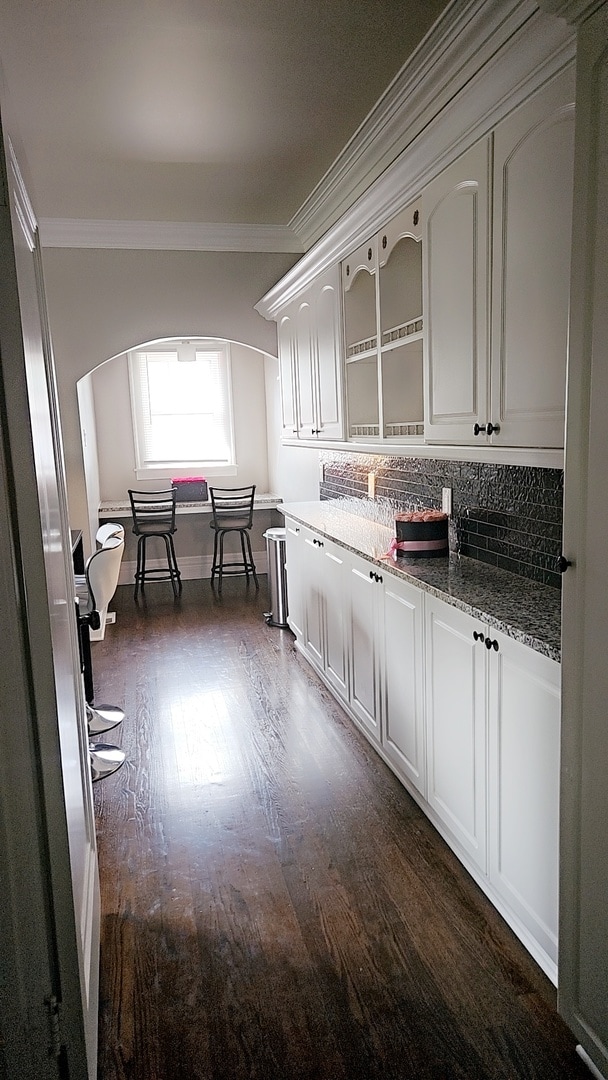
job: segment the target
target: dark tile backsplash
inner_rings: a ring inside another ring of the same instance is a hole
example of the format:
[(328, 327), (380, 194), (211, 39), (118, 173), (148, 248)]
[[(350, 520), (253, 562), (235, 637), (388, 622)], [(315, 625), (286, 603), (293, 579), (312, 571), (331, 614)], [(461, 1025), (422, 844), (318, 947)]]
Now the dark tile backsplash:
[(559, 588), (562, 580), (555, 566), (561, 550), (563, 482), (563, 473), (560, 469), (463, 462), (436, 459), (395, 457), (344, 452), (321, 451), (320, 457), (324, 478), (320, 485), (320, 499), (352, 497), (367, 498), (369, 471), (376, 475), (376, 499), (403, 511), (425, 507), (441, 508), (442, 487), (452, 487), (453, 513), (451, 547), (462, 554), (502, 568), (522, 576)]

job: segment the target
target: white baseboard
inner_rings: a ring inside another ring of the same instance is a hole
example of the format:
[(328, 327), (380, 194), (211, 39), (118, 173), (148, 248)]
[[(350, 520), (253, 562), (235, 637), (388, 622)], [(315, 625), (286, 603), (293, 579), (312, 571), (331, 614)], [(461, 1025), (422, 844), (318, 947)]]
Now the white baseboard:
[[(210, 579), (211, 575), (212, 556), (179, 556), (178, 561), (180, 573), (183, 580), (200, 579)], [(119, 579), (119, 585), (133, 585), (136, 567), (136, 560), (127, 561), (123, 559)], [(253, 551), (253, 557), (257, 574), (267, 574), (267, 551)], [(166, 561), (162, 559), (148, 559), (145, 564), (150, 568), (161, 568), (166, 567)]]

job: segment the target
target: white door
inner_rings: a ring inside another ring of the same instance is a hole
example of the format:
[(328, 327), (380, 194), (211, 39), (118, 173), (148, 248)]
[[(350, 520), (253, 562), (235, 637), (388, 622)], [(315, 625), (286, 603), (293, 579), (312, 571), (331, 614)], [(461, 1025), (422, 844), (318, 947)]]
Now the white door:
[(352, 711), (373, 740), (380, 742), (380, 689), (379, 685), (381, 646), (377, 615), (377, 609), (381, 594), (380, 584), (373, 575), (378, 573), (370, 564), (353, 556), (348, 573), (350, 660), (350, 691), (349, 700)]
[(424, 721), (423, 698), (423, 594), (419, 589), (386, 573), (384, 579), (384, 648), (385, 718), (382, 742), (385, 751), (399, 773), (424, 795), (426, 790), (425, 775)]
[(316, 367), (317, 377), (316, 393), (317, 397), (317, 434), (320, 438), (331, 439), (343, 439), (342, 368), (342, 359), (340, 345), (340, 314), (339, 267), (334, 267), (324, 275), (315, 286), (316, 295), (315, 300)]
[(501, 429), (491, 438), (494, 443), (507, 445), (563, 447), (564, 431), (568, 329), (574, 140), (574, 72), (569, 70), (498, 126), (494, 134), (494, 214), (491, 401), (489, 419)]
[(608, 665), (606, 657), (608, 636), (608, 505), (605, 494), (608, 460), (605, 414), (608, 397), (608, 114), (608, 3), (595, 9), (585, 7), (571, 11), (573, 20), (578, 17), (575, 167), (571, 303), (570, 309), (564, 523), (564, 553), (573, 563), (564, 576), (562, 614), (562, 758), (561, 779), (559, 1009), (601, 1073), (608, 1076), (608, 786)]
[(300, 525), (288, 518), (286, 518), (286, 568), (288, 587), (288, 620), (290, 628), (301, 643), (303, 641), (304, 633), (304, 584), (303, 547), (304, 543)]
[(298, 421), (299, 434), (301, 438), (311, 438), (316, 428), (316, 422), (314, 392), (314, 359), (313, 326), (314, 318), (310, 303), (306, 299), (302, 299), (297, 305), (295, 315), (296, 333), (295, 337), (296, 347), (296, 381)]
[(290, 313), (285, 313), (280, 319), (278, 325), (278, 350), (280, 377), (281, 414), (281, 434), (283, 439), (295, 439), (298, 434), (298, 425), (296, 409), (295, 384), (295, 329), (293, 317)]
[(485, 688), (486, 652), (483, 642), (473, 635), (482, 632), (482, 626), (466, 614), (429, 595), (426, 605), (427, 741), (428, 778), (427, 800), (429, 804), (446, 826), (460, 848), (482, 871), (486, 871), (486, 692)]
[(348, 692), (347, 656), (344, 611), (344, 599), (346, 587), (345, 572), (345, 553), (343, 548), (324, 539), (323, 557), (325, 649), (325, 672), (328, 680), (339, 695), (346, 700)]
[(0, 348), (3, 403), (2, 482), (6, 513), (2, 513), (3, 639), (15, 680), (2, 686), (2, 714), (13, 722), (2, 726), (2, 761), (0, 855), (3, 867), (2, 926), (3, 949), (13, 974), (10, 996), (0, 989), (0, 1012), (6, 1013), (4, 1054), (10, 1076), (80, 1078), (96, 1075), (99, 923), (99, 894), (88, 746), (77, 644), (70, 539), (53, 366), (44, 299), (36, 223), (8, 140), (1, 156), (3, 188), (9, 192), (11, 206), (1, 205), (2, 274), (0, 278)]
[(475, 425), (485, 426), (488, 420), (487, 290), (489, 233), (488, 216), (490, 158), (488, 140), (483, 140), (441, 173), (423, 192), (424, 239), (423, 244), (423, 294), (425, 357), (425, 436), (432, 441), (486, 442), (486, 435), (474, 435)]
[(491, 630), (491, 639), (499, 645), (489, 653), (490, 702), (489, 725), (489, 814), (490, 882), (553, 964), (557, 964), (560, 724), (560, 664), (505, 636)]
[(324, 568), (322, 550), (323, 541), (311, 531), (303, 528), (300, 533), (303, 538), (303, 590), (305, 599), (304, 606), (305, 648), (313, 661), (318, 667), (323, 668), (323, 586)]

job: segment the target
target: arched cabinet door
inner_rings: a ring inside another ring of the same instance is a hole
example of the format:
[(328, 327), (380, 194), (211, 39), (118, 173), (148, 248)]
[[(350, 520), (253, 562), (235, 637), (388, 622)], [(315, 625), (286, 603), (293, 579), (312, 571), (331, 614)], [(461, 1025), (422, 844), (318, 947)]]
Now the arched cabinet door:
[(298, 427), (301, 438), (311, 437), (315, 432), (316, 426), (316, 412), (315, 389), (316, 376), (313, 367), (315, 359), (315, 349), (313, 338), (316, 328), (314, 324), (314, 311), (312, 298), (307, 290), (306, 296), (301, 298), (296, 304), (294, 317), (295, 321), (298, 421)]
[(377, 345), (376, 281), (377, 275), (377, 249), (375, 237), (352, 253), (342, 264), (342, 283), (344, 310), (344, 328), (345, 352), (347, 361), (375, 350)]
[(378, 235), (378, 268), (380, 313), (381, 323), (380, 328), (381, 346), (405, 339), (422, 329), (422, 236), (421, 199), (394, 217)]
[(401, 442), (423, 435), (423, 343), (422, 268), (422, 232), (421, 199), (404, 209), (382, 229), (377, 238), (381, 401), (382, 432), (383, 440)]
[(563, 447), (564, 435), (569, 300), (574, 138), (574, 72), (571, 68), (499, 125), (494, 134), (494, 216), (492, 291), (491, 399), (489, 417), (497, 431), (492, 438), (493, 443), (514, 446)]
[(342, 360), (339, 315), (340, 311), (339, 278), (337, 269), (333, 269), (323, 275), (316, 287), (314, 301), (315, 323), (315, 402), (317, 435), (321, 439), (341, 439), (343, 435), (343, 399)]
[(281, 430), (283, 440), (340, 440), (343, 436), (343, 408), (340, 299), (340, 268), (336, 265), (318, 276), (307, 288), (282, 311), (278, 318), (278, 342), (281, 391)]
[(298, 435), (298, 429), (296, 387), (296, 356), (295, 323), (291, 309), (282, 314), (278, 321), (278, 347), (281, 405), (281, 434), (283, 439), (295, 439)]
[(441, 173), (423, 192), (423, 289), (425, 368), (425, 437), (432, 442), (468, 443), (474, 440), (474, 428), (485, 424), (488, 405), (487, 302), (489, 228), (489, 191), (490, 143), (484, 139)]

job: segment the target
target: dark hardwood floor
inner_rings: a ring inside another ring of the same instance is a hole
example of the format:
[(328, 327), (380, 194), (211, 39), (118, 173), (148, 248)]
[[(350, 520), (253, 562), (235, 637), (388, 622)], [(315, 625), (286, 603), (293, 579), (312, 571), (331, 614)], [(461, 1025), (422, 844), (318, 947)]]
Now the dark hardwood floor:
[(265, 577), (258, 594), (241, 579), (226, 580), (222, 600), (215, 598), (208, 581), (185, 581), (181, 600), (174, 603), (169, 584), (150, 585), (145, 602), (134, 603), (131, 588), (120, 587), (113, 602), (118, 621), (92, 649), (97, 700), (124, 705), (128, 717), (114, 735), (129, 757), (117, 774), (95, 785), (102, 898), (101, 987), (99, 1080), (492, 1080), (590, 1080), (556, 1011), (554, 990), (408, 795), (294, 649), (291, 632), (268, 627), (261, 615), (268, 605)]

